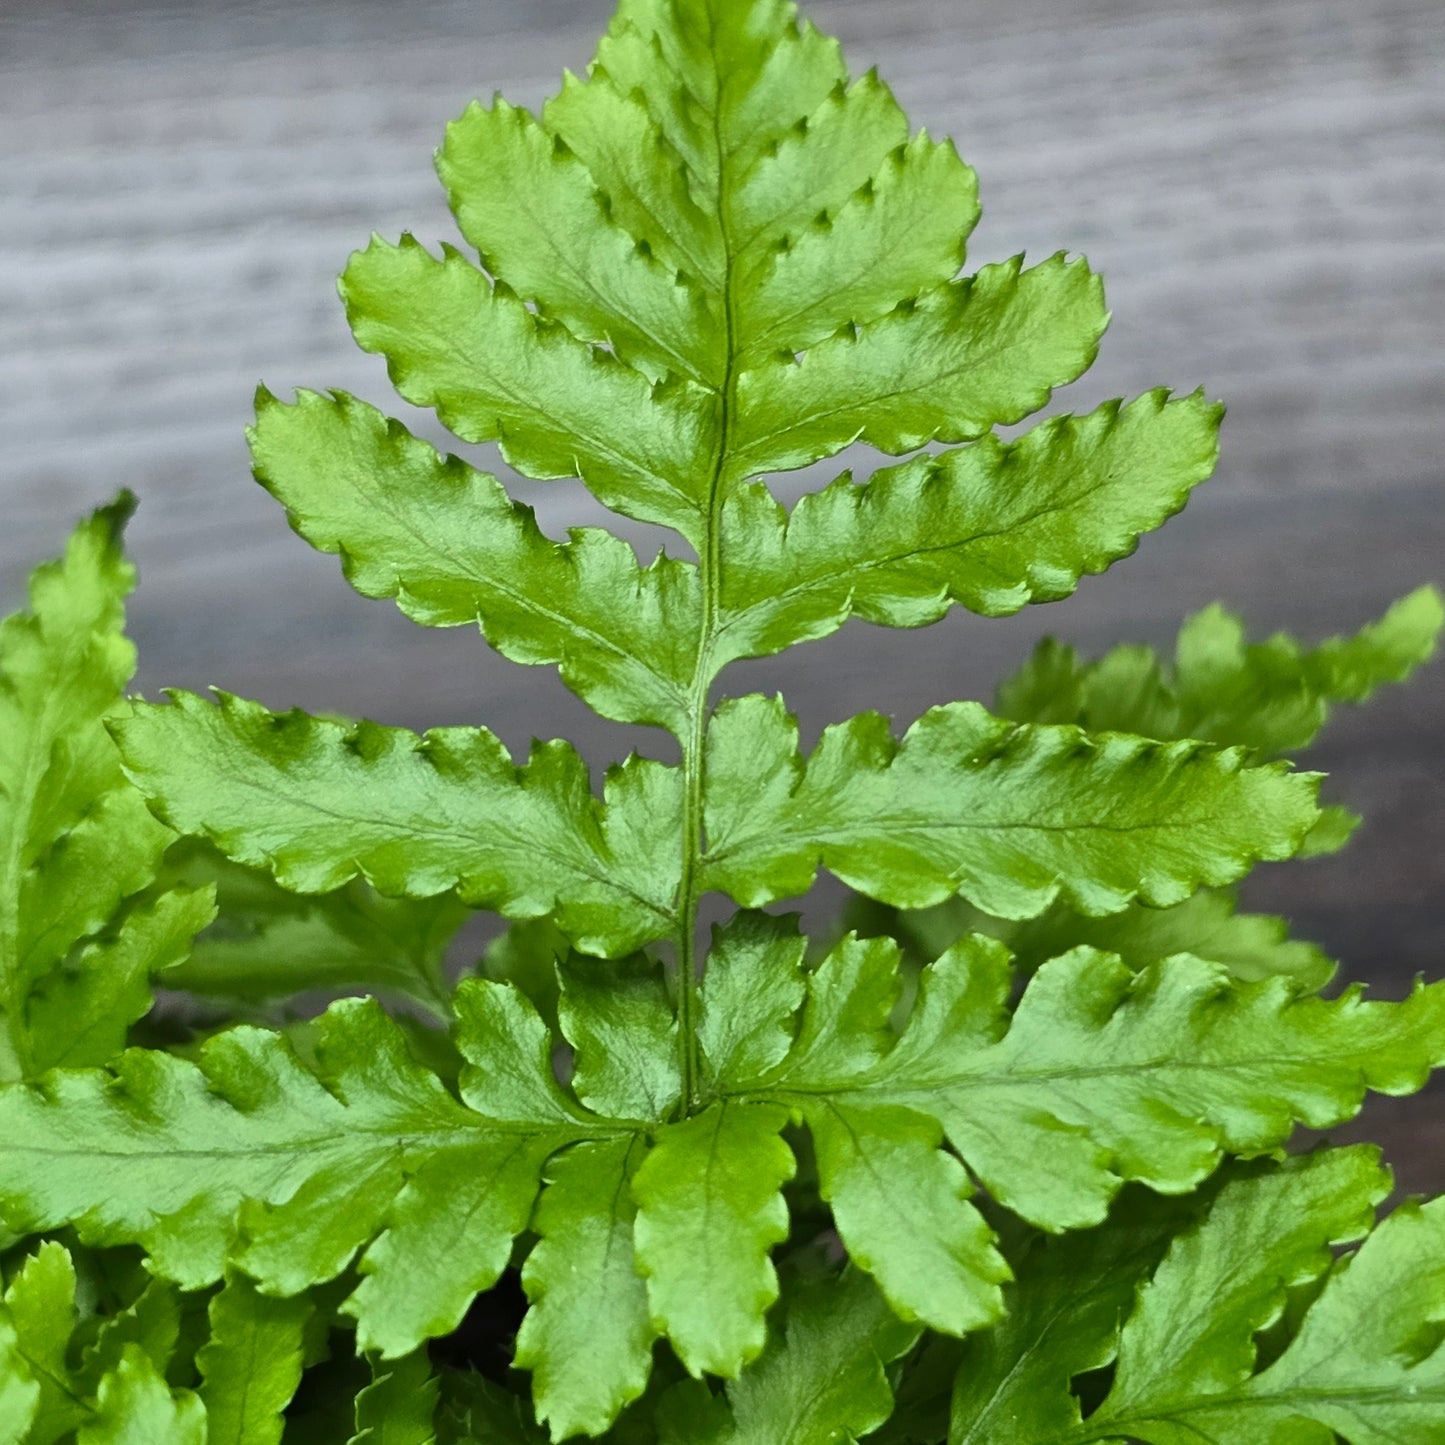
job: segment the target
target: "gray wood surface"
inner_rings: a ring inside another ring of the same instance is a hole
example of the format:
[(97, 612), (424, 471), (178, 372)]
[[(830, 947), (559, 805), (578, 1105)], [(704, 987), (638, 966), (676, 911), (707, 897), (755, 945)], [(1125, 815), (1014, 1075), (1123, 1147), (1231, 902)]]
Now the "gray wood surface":
[[(981, 174), (986, 211), (974, 258), (1082, 250), (1107, 277), (1116, 320), (1096, 371), (1059, 399), (1072, 410), (1156, 384), (1205, 387), (1230, 403), (1221, 473), (1166, 530), (1070, 602), (1000, 624), (959, 616), (923, 634), (891, 634), (859, 624), (803, 653), (738, 669), (736, 687), (785, 688), (809, 726), (873, 705), (906, 717), (953, 695), (989, 696), (994, 682), (1045, 629), (1091, 647), (1116, 637), (1163, 641), (1186, 611), (1221, 596), (1265, 631), (1285, 625), (1315, 635), (1360, 624), (1413, 584), (1445, 575), (1445, 4), (1432, 0), (821, 0), (808, 13), (843, 37), (858, 70), (877, 63), (919, 123), (954, 137)], [(30, 562), (51, 553), (72, 516), (126, 484), (144, 499), (133, 534), (145, 581), (133, 609), (146, 686), (222, 684), (275, 705), (337, 709), (415, 725), (485, 720), (516, 746), (533, 733), (575, 735), (597, 761), (655, 738), (598, 723), (547, 673), (502, 663), (470, 635), (424, 633), (345, 589), (332, 560), (311, 555), (249, 478), (242, 435), (254, 384), (342, 386), (389, 405), (381, 363), (353, 350), (333, 290), (333, 276), (369, 232), (453, 235), (428, 163), (444, 122), (478, 92), (537, 102), (564, 66), (581, 67), (610, 6), (603, 0), (2, 0), (0, 21), (0, 604), (16, 604)], [(1285, 912), (1361, 974), (1397, 993), (1417, 971), (1439, 975), (1445, 934), (1445, 667), (1338, 723), (1312, 759), (1371, 821), (1342, 859), (1267, 869), (1250, 884), (1251, 902)], [(1445, 1185), (1445, 1167), (1419, 1148), (1436, 1105), (1429, 1099), (1384, 1117), (1407, 1143), (1407, 1179)], [(577, 487), (519, 483), (550, 529), (599, 518)], [(394, 407), (434, 439), (435, 424)]]

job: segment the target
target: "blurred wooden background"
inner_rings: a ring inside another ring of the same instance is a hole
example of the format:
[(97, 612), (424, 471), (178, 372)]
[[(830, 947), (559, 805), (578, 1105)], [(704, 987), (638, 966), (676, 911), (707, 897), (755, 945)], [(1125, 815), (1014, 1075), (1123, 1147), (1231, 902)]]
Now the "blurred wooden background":
[[(1315, 636), (1361, 624), (1419, 581), (1445, 579), (1445, 12), (1437, 0), (816, 0), (807, 13), (843, 38), (857, 70), (877, 63), (917, 122), (952, 136), (981, 174), (985, 211), (973, 258), (1083, 250), (1106, 276), (1116, 320), (1097, 369), (1058, 400), (1071, 410), (1158, 384), (1206, 388), (1229, 403), (1223, 467), (1181, 517), (1071, 602), (1003, 623), (958, 616), (924, 634), (897, 635), (859, 624), (801, 654), (739, 668), (734, 687), (785, 689), (809, 727), (872, 705), (906, 718), (954, 695), (984, 696), (1044, 630), (1095, 649), (1114, 637), (1163, 642), (1185, 613), (1218, 596), (1245, 611), (1259, 632), (1287, 626)], [(342, 386), (389, 406), (383, 366), (350, 345), (332, 279), (369, 232), (453, 235), (428, 163), (444, 122), (479, 92), (533, 104), (587, 57), (610, 0), (2, 0), (0, 26), (0, 605), (17, 605), (28, 565), (54, 552), (72, 517), (127, 484), (143, 497), (132, 538), (145, 575), (133, 612), (145, 687), (220, 684), (280, 707), (330, 708), (417, 726), (485, 720), (517, 748), (533, 733), (574, 735), (596, 761), (657, 739), (596, 722), (547, 672), (502, 663), (472, 635), (425, 633), (347, 590), (333, 561), (311, 554), (249, 477), (242, 434), (254, 384)], [(1368, 825), (1341, 859), (1266, 869), (1249, 885), (1252, 904), (1284, 912), (1358, 974), (1397, 994), (1414, 974), (1445, 972), (1445, 665), (1336, 723), (1310, 762), (1338, 773), (1332, 793), (1367, 813)], [(1420, 1147), (1438, 1107), (1428, 1099), (1376, 1118), (1400, 1134), (1409, 1181), (1445, 1186), (1445, 1163)], [(551, 530), (599, 516), (574, 486), (519, 484)], [(434, 440), (436, 426), (395, 406)]]

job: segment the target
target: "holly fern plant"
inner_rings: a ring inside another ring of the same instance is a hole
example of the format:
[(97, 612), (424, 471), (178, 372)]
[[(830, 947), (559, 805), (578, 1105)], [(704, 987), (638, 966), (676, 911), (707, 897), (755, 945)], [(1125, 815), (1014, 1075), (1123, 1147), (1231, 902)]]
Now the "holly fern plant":
[[(546, 741), (519, 764), (484, 727), (413, 732), (177, 693), (159, 705), (127, 701), (125, 499), (86, 520), (0, 634), (0, 1441), (46, 1445), (519, 1445), (589, 1436), (624, 1445), (1082, 1445), (1086, 1442), (1438, 1442), (1445, 1438), (1445, 1201), (1407, 1201), (1376, 1222), (1391, 1181), (1370, 1148), (1285, 1149), (1297, 1125), (1326, 1130), (1356, 1113), (1366, 1092), (1408, 1093), (1445, 1057), (1445, 983), (1392, 1003), (1330, 988), (1333, 963), (1275, 919), (1238, 912), (1231, 888), (1258, 862), (1342, 847), (1355, 820), (1288, 763), (1341, 703), (1403, 678), (1430, 654), (1443, 613), (1427, 588), (1348, 639), (1249, 643), (1237, 618), (1213, 608), (1186, 621), (1172, 659), (1127, 646), (1090, 662), (1046, 643), (997, 699), (935, 707), (898, 734), (875, 712), (831, 725), (808, 752), (781, 697), (724, 695), (723, 669), (865, 621), (918, 628), (958, 605), (991, 617), (1063, 598), (1176, 512), (1215, 465), (1218, 405), (1160, 390), (998, 439), (1089, 366), (1107, 320), (1099, 281), (1082, 260), (1006, 261), (961, 274), (977, 207), (973, 172), (780, 0), (624, 0), (590, 70), (533, 114), (498, 99), (450, 125), (437, 164), (469, 252), (373, 239), (340, 282), (358, 344), (385, 357), (399, 394), (533, 478), (579, 478), (607, 508), (681, 538), (644, 568), (629, 542), (592, 527), (555, 542), (497, 482), (348, 394), (258, 395), (255, 472), (311, 545), (337, 555), (352, 586), (428, 627), (473, 624), (514, 662), (551, 665), (601, 716), (670, 732), (681, 761), (628, 757), (595, 790), (572, 746)], [(859, 445), (905, 460), (781, 504), (764, 480)], [(777, 903), (806, 894), (824, 868), (851, 897), (837, 928), (811, 943)], [(449, 945), (479, 909), (510, 924), (457, 983)]]

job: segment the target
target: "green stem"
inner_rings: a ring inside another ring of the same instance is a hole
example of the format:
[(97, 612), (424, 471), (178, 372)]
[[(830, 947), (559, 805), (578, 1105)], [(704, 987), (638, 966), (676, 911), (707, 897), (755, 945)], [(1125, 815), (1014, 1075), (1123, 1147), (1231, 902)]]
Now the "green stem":
[(694, 697), (690, 710), (691, 731), (683, 746), (684, 790), (683, 838), (684, 842), (683, 869), (679, 892), (678, 931), (676, 944), (680, 1072), (683, 1086), (683, 1111), (690, 1114), (700, 1103), (699, 1068), (697, 1037), (698, 975), (697, 940), (698, 878), (702, 839), (703, 753), (706, 713), (705, 693), (701, 701)]
[(681, 740), (684, 781), (683, 838), (683, 864), (678, 896), (676, 952), (678, 979), (679, 1054), (684, 1113), (694, 1112), (701, 1104), (699, 1048), (697, 1038), (698, 987), (697, 921), (701, 866), (706, 844), (704, 822), (705, 750), (709, 695), (715, 675), (712, 658), (717, 626), (720, 551), (717, 520), (717, 505), (726, 450), (728, 403), (725, 396), (719, 435), (718, 456), (706, 516), (706, 539), (699, 551), (699, 578), (703, 601), (703, 619), (689, 702), (687, 734)]
[(702, 625), (690, 693), (687, 735), (681, 738), (684, 779), (683, 863), (678, 895), (676, 953), (678, 976), (679, 1059), (683, 1086), (682, 1111), (688, 1115), (701, 1107), (700, 1056), (697, 1035), (698, 989), (697, 921), (701, 866), (706, 844), (704, 826), (705, 746), (709, 698), (717, 673), (712, 660), (717, 638), (721, 580), (720, 510), (727, 488), (731, 422), (735, 409), (735, 321), (730, 228), (725, 186), (727, 151), (721, 129), (722, 77), (712, 112), (713, 140), (718, 162), (716, 217), (725, 252), (722, 285), (725, 369), (718, 391), (720, 403), (713, 460), (705, 505), (700, 510), (704, 531), (697, 548), (699, 582), (703, 607)]

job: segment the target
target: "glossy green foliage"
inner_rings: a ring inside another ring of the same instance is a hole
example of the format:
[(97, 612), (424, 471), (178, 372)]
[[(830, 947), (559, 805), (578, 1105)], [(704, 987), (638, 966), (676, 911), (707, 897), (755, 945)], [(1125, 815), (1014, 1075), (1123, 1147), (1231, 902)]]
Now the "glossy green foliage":
[[(878, 76), (849, 77), (839, 49), (780, 0), (623, 0), (590, 68), (537, 110), (474, 103), (447, 130), (436, 165), (466, 248), (376, 237), (346, 265), (340, 290), (357, 343), (384, 358), (398, 393), (535, 481), (576, 480), (607, 508), (673, 536), (575, 527), (560, 541), (497, 479), (346, 393), (259, 391), (250, 441), (257, 479), (356, 589), (426, 626), (472, 626), (509, 660), (549, 666), (603, 718), (664, 729), (663, 751), (594, 771), (566, 741), (537, 742), (523, 762), (482, 725), (426, 732), (271, 710), (227, 693), (126, 702), (124, 502), (82, 523), (64, 560), (35, 574), (31, 610), (0, 628), (0, 1445), (537, 1445), (585, 1436), (617, 1445), (1067, 1445), (1089, 1441), (1409, 1442), (1445, 1439), (1437, 1204), (1409, 1205), (1369, 1234), (1386, 1179), (1365, 1151), (1285, 1159), (1292, 1133), (1350, 1120), (1368, 1092), (1411, 1092), (1445, 1056), (1445, 984), (1423, 984), (1397, 1003), (1322, 993), (1334, 964), (1275, 917), (1238, 912), (1234, 887), (1258, 864), (1341, 846), (1352, 822), (1287, 762), (1341, 701), (1359, 701), (1428, 657), (1442, 614), (1425, 588), (1357, 635), (1307, 649), (1282, 636), (1257, 645), (1219, 608), (1186, 622), (1173, 663), (1124, 647), (1091, 664), (1047, 643), (989, 710), (964, 700), (903, 725), (870, 711), (832, 725), (806, 750), (784, 698), (724, 695), (725, 668), (829, 635), (854, 618), (898, 629), (1062, 600), (1179, 510), (1216, 465), (1219, 404), (1162, 390), (1020, 425), (1090, 365), (1108, 319), (1099, 280), (1081, 258), (970, 260), (978, 185), (950, 143), (914, 130)], [(847, 890), (843, 925), (816, 948), (768, 905), (808, 893), (823, 870)], [(799, 496), (771, 479), (849, 451), (850, 470)]]
[(218, 919), (192, 942), (188, 959), (166, 971), (165, 986), (238, 1006), (269, 1003), (307, 990), (374, 991), (385, 997), (406, 1000), (444, 1025), (449, 1019), (451, 989), (445, 974), (446, 955), (456, 933), (472, 912), (450, 892), (422, 900), (384, 898), (358, 879), (329, 894), (305, 895), (284, 890), (268, 872), (232, 863), (194, 838), (172, 845), (162, 873), (162, 884), (215, 888)]
[(860, 903), (850, 909), (848, 923), (864, 934), (886, 934), (897, 940), (914, 968), (933, 960), (970, 932), (997, 937), (1008, 946), (1019, 966), (1029, 970), (1082, 944), (1114, 954), (1136, 971), (1178, 953), (1191, 953), (1224, 966), (1234, 976), (1246, 982), (1281, 976), (1295, 981), (1304, 991), (1317, 992), (1334, 976), (1335, 965), (1317, 945), (1291, 938), (1285, 918), (1239, 912), (1235, 895), (1228, 889), (1204, 889), (1171, 908), (1154, 908), (1135, 903), (1119, 913), (1090, 919), (1059, 903), (1031, 920), (1017, 921), (998, 918), (956, 901), (920, 910), (897, 910)]
[[(1241, 619), (1216, 604), (1184, 620), (1171, 663), (1143, 645), (1121, 645), (1094, 662), (1081, 662), (1073, 649), (1046, 638), (1021, 670), (1000, 687), (996, 704), (1001, 714), (1018, 721), (1072, 722), (1094, 731), (1121, 731), (1166, 740), (1192, 737), (1247, 748), (1261, 760), (1298, 752), (1312, 743), (1340, 702), (1362, 703), (1387, 684), (1402, 682), (1433, 656), (1445, 618), (1445, 604), (1435, 587), (1425, 586), (1401, 599), (1381, 618), (1350, 637), (1335, 637), (1308, 649), (1284, 633), (1250, 645)], [(1360, 819), (1336, 804), (1325, 809), (1305, 841), (1301, 855), (1336, 852), (1344, 846)]]
[(1422, 587), (1396, 603), (1383, 617), (1349, 637), (1335, 637), (1309, 649), (1283, 633), (1258, 643), (1247, 643), (1243, 620), (1216, 604), (1192, 616), (1181, 627), (1171, 663), (1143, 646), (1119, 646), (1094, 662), (1081, 662), (1072, 649), (1046, 639), (1023, 669), (1000, 688), (997, 710), (1016, 721), (1075, 723), (1094, 731), (1123, 731), (1165, 740), (1188, 737), (1247, 747), (1263, 757), (1276, 757), (1303, 749), (1312, 743), (1338, 704), (1363, 702), (1384, 685), (1401, 682), (1432, 656), (1445, 618), (1445, 605), (1435, 587)]
[(1163, 746), (1128, 736), (1096, 737), (1068, 727), (1010, 726), (971, 702), (934, 708), (896, 741), (884, 717), (867, 713), (828, 728), (806, 764), (799, 754), (796, 723), (777, 701), (754, 697), (723, 704), (708, 731), (705, 880), (752, 908), (808, 890), (820, 862), (858, 892), (901, 906), (923, 907), (958, 893), (998, 916), (1031, 918), (1061, 895), (1088, 915), (1113, 914), (1137, 898), (1157, 908), (1181, 901), (1202, 884), (1223, 884), (1243, 875), (1260, 859), (1290, 857), (1316, 819), (1312, 777), (1242, 767), (1243, 757), (1190, 742)]
[(178, 831), (207, 839), (235, 862), (269, 868), (286, 889), (321, 894), (360, 876), (384, 895), (428, 898), (459, 890), (465, 902), (525, 919), (550, 914), (583, 946), (602, 953), (623, 953), (670, 930), (680, 851), (659, 822), (680, 812), (676, 771), (635, 758), (611, 771), (605, 804), (591, 796), (585, 764), (565, 742), (538, 745), (528, 765), (516, 766), (498, 739), (484, 728), (439, 728), (424, 735), (364, 722), (350, 726), (297, 713), (274, 715), (258, 704), (223, 694), (217, 707), (192, 694), (177, 693), (169, 707), (140, 705), (114, 728), (134, 779)]
[(243, 1279), (230, 1280), (206, 1301), (187, 1300), (173, 1287), (114, 1257), (47, 1242), (7, 1264), (5, 1292), (0, 1305), (0, 1401), (0, 1439), (19, 1445), (53, 1445), (78, 1439), (100, 1445), (275, 1445), (282, 1441), (282, 1413), (294, 1395), (302, 1373), (305, 1325), (313, 1310), (307, 1299), (268, 1300)]
[(134, 570), (122, 553), (121, 535), (134, 501), (127, 496), (81, 523), (61, 560), (38, 568), (31, 578), (30, 609), (0, 624), (0, 1012), (0, 1079), (30, 1078), (54, 1066), (104, 1063), (124, 1043), (128, 1026), (150, 1009), (152, 975), (185, 959), (193, 935), (213, 916), (205, 889), (172, 892), (131, 907), (122, 906), (154, 881), (170, 834), (148, 814), (141, 797), (126, 784), (105, 721), (118, 710), (135, 665), (135, 650), (123, 633), (125, 599), (134, 585)]
[[(1425, 1444), (1439, 1436), (1445, 1385), (1439, 1337), (1443, 1217), (1439, 1202), (1405, 1204), (1371, 1232), (1375, 1208), (1390, 1186), (1368, 1149), (1329, 1151), (1272, 1167), (1239, 1169), (1206, 1201), (1175, 1208), (1170, 1222), (1128, 1200), (1099, 1231), (1035, 1245), (1013, 1284), (1010, 1322), (966, 1347), (954, 1399), (950, 1445), (1065, 1445), (1138, 1440), (1160, 1445), (1206, 1440), (1228, 1445), (1273, 1441)], [(1069, 1377), (1111, 1366), (1110, 1388), (1086, 1415)], [(1330, 1247), (1364, 1237), (1358, 1248), (1336, 1260)]]
[(1050, 1231), (1097, 1224), (1122, 1181), (1139, 1179), (1168, 1194), (1189, 1189), (1213, 1170), (1222, 1151), (1253, 1154), (1282, 1143), (1297, 1120), (1326, 1128), (1357, 1111), (1365, 1088), (1409, 1093), (1441, 1059), (1445, 996), (1438, 984), (1399, 1004), (1366, 1002), (1355, 992), (1330, 1002), (1298, 995), (1283, 979), (1241, 984), (1217, 966), (1182, 953), (1133, 973), (1116, 957), (1082, 947), (1041, 967), (1011, 1010), (1012, 976), (1003, 946), (979, 936), (967, 939), (926, 969), (916, 1003), (900, 1034), (890, 1027), (900, 993), (899, 953), (890, 940), (847, 938), (810, 973), (791, 1042), (786, 1024), (799, 997), (775, 989), (749, 997), (727, 986), (735, 951), (781, 976), (797, 969), (796, 935), (785, 921), (753, 916), (717, 938), (714, 962), (726, 989), (731, 1033), (753, 1033), (758, 1042), (749, 1053), (726, 1045), (713, 1088), (754, 1108), (781, 1102), (810, 1126), (817, 1155), (820, 1188), (854, 1263), (873, 1273), (898, 1313), (958, 1335), (997, 1318), (1006, 1271), (957, 1159), (1004, 1205)]
[[(357, 1321), (360, 1345), (394, 1357), (455, 1326), (475, 1294), (493, 1284), (508, 1262), (511, 1242), (527, 1225), (546, 1158), (568, 1142), (620, 1132), (565, 1099), (550, 1075), (545, 1029), (522, 1001), (501, 986), (478, 983), (459, 998), (459, 1047), (470, 1060), (458, 1100), (408, 1054), (403, 1033), (371, 1002), (334, 1004), (315, 1033), (313, 1070), (270, 1031), (242, 1028), (208, 1041), (199, 1066), (162, 1053), (134, 1050), (117, 1060), (115, 1079), (79, 1072), (57, 1076), (50, 1094), (14, 1093), (4, 1096), (4, 1138), (27, 1141), (51, 1162), (42, 1173), (21, 1142), (0, 1163), (0, 1191), (7, 1219), (31, 1230), (73, 1221), (84, 1238), (98, 1244), (140, 1243), (158, 1273), (190, 1289), (219, 1279), (229, 1258), (270, 1293), (291, 1295), (335, 1278), (358, 1256), (362, 1279), (344, 1306)], [(204, 1171), (176, 1170), (173, 1159), (202, 1148), (209, 1163)], [(90, 1162), (100, 1155), (126, 1161), (114, 1179), (97, 1175)], [(462, 1252), (465, 1265), (451, 1259), (441, 1243)]]

